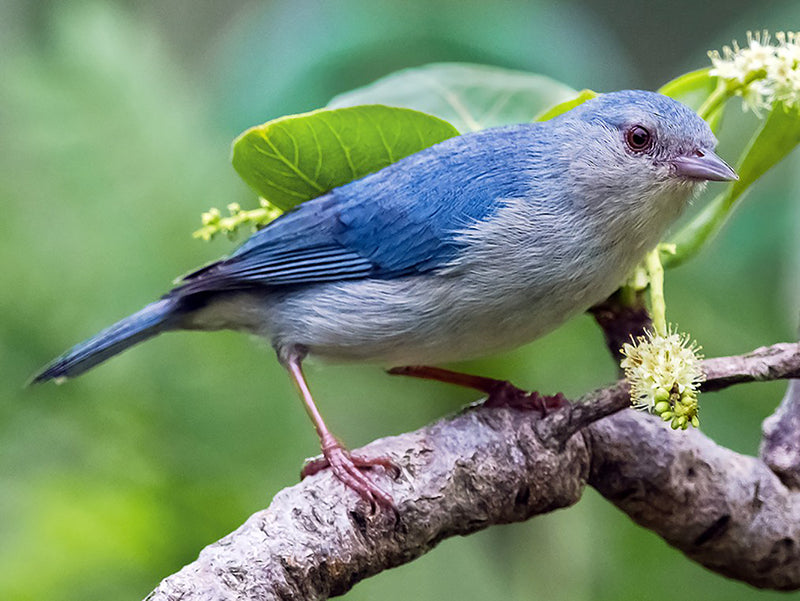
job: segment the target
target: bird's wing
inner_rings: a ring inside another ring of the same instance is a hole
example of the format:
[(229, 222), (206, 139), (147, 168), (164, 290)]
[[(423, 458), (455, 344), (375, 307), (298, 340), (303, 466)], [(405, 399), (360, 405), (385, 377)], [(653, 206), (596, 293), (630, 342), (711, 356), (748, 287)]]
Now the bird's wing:
[(229, 257), (186, 276), (182, 287), (189, 291), (214, 290), (256, 285), (274, 286), (375, 277), (390, 278), (430, 271), (446, 265), (457, 256), (459, 241), (457, 234), (476, 222), (490, 217), (504, 198), (519, 197), (525, 194), (524, 176), (512, 163), (509, 153), (514, 145), (507, 140), (496, 142), (498, 130), (487, 131), (452, 139), (395, 163), (378, 172), (336, 189), (285, 214), (251, 237)]

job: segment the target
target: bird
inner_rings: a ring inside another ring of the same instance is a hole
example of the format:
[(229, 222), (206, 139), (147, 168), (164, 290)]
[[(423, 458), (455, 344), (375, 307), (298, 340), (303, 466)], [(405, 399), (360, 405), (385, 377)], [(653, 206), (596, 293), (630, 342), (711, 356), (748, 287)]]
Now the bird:
[(717, 142), (707, 123), (688, 107), (656, 92), (628, 90), (601, 94), (548, 121), (501, 126), (455, 136), (296, 206), (253, 234), (230, 255), (186, 275), (166, 295), (67, 351), (32, 378), (34, 383), (75, 377), (139, 342), (170, 330), (237, 330), (266, 338), (296, 385), (321, 442), (322, 459), (305, 474), (330, 467), (338, 479), (370, 503), (392, 507), (392, 498), (365, 474), (367, 467), (393, 467), (387, 457), (363, 457), (350, 452), (330, 433), (313, 400), (301, 366), (308, 356), (334, 361), (375, 363), (386, 367), (435, 365), (485, 356), (531, 342), (611, 295), (662, 236), (707, 181), (735, 181), (737, 173), (714, 152)]

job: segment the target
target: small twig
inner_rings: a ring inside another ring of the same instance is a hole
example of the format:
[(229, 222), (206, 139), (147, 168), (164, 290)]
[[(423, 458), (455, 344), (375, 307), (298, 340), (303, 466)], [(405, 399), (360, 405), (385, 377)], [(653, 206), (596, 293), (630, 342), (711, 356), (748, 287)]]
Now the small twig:
[(800, 345), (796, 343), (781, 343), (766, 347), (762, 347), (743, 355), (710, 359), (704, 361), (703, 366), (708, 379), (701, 388), (706, 391), (719, 390), (738, 383), (784, 379), (800, 378)]

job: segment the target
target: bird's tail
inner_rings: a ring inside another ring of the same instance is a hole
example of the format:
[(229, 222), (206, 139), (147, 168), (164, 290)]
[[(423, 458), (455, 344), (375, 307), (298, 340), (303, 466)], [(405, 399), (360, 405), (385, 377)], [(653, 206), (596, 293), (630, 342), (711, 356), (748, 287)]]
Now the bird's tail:
[(93, 337), (75, 346), (56, 359), (32, 379), (31, 384), (43, 382), (53, 379), (59, 380), (77, 376), (111, 357), (136, 344), (169, 329), (171, 319), (175, 314), (177, 299), (173, 297), (166, 297), (149, 305), (102, 331)]

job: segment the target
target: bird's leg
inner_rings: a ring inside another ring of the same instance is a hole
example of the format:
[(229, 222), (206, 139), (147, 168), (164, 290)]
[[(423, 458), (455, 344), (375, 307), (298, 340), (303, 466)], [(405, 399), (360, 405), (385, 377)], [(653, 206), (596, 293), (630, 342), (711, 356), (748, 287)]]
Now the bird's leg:
[(544, 417), (548, 411), (561, 407), (567, 402), (565, 397), (561, 394), (550, 396), (541, 395), (537, 392), (527, 392), (515, 386), (508, 381), (468, 374), (430, 366), (406, 366), (389, 369), (388, 373), (438, 381), (478, 390), (488, 396), (483, 406), (490, 407), (508, 407), (525, 410), (538, 409)]
[(375, 503), (394, 510), (392, 498), (374, 484), (362, 473), (360, 469), (381, 466), (389, 470), (396, 471), (397, 469), (387, 457), (367, 458), (351, 453), (343, 447), (327, 428), (314, 402), (302, 371), (300, 354), (291, 354), (286, 363), (287, 369), (298, 388), (306, 410), (314, 425), (320, 440), (323, 458), (310, 461), (306, 464), (301, 472), (302, 479), (329, 467), (333, 470), (335, 476), (344, 484), (356, 492), (364, 499), (374, 505)]

